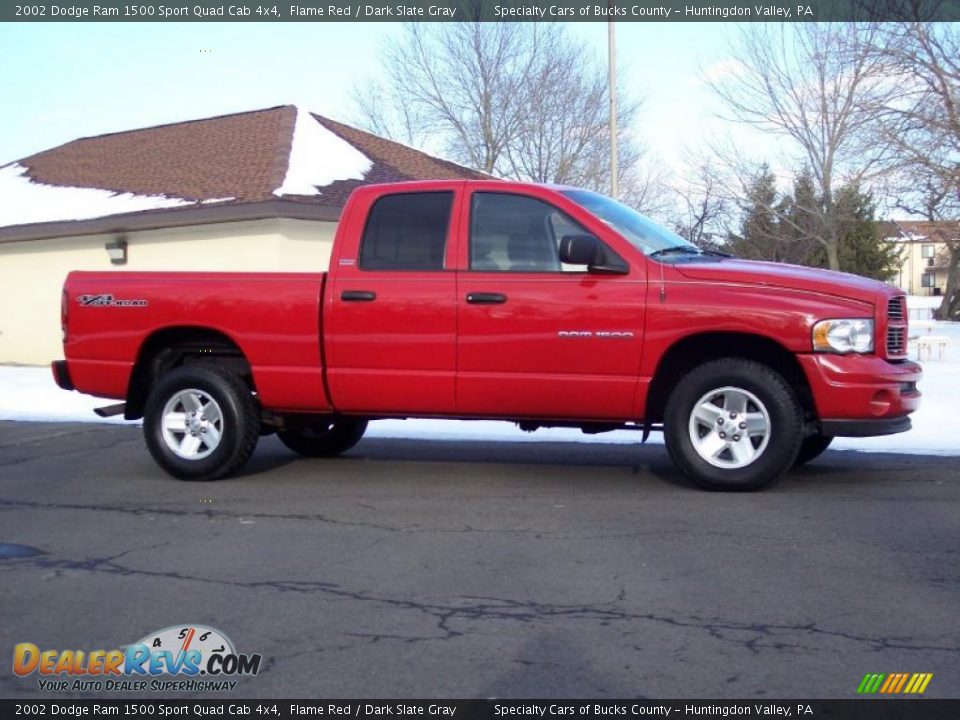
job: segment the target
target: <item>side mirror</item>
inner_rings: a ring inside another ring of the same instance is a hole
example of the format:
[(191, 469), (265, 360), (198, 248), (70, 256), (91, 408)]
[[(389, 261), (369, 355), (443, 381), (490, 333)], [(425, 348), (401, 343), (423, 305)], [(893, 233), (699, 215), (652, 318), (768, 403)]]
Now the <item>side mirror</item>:
[(566, 264), (591, 266), (595, 263), (599, 247), (599, 242), (595, 236), (583, 234), (575, 234), (562, 236), (559, 251), (559, 255), (561, 262)]
[[(595, 236), (584, 234), (563, 235), (560, 243), (559, 256), (562, 263), (574, 265), (586, 265), (589, 273), (596, 274), (609, 274), (620, 275), (629, 273), (629, 269), (625, 262), (614, 253), (608, 250), (605, 251), (599, 240)], [(612, 259), (606, 258), (612, 255)]]

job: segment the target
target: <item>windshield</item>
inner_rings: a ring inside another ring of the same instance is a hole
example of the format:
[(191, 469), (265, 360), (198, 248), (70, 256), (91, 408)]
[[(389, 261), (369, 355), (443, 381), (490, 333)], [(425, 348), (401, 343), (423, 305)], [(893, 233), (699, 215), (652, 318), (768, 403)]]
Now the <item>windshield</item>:
[(671, 248), (700, 254), (696, 247), (682, 238), (629, 207), (604, 195), (591, 191), (577, 190), (562, 190), (561, 193), (575, 202), (609, 225), (633, 245), (646, 255), (650, 255)]

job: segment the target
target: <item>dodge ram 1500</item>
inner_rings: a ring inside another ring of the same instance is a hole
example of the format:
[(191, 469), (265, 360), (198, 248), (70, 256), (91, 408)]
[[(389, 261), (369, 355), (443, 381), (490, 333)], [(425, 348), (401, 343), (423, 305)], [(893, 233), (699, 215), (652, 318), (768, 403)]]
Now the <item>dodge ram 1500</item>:
[(701, 250), (614, 199), (586, 190), (495, 181), (442, 181), (363, 186), (352, 194), (342, 212), (327, 273), (72, 272), (61, 296), (65, 359), (52, 364), (59, 386), (124, 402), (106, 411), (142, 419), (147, 447), (160, 466), (179, 479), (210, 480), (235, 472), (250, 458), (260, 435), (274, 432), (292, 450), (308, 456), (333, 456), (357, 444), (371, 419), (419, 417), (510, 420), (527, 430), (548, 426), (578, 427), (589, 433), (625, 428), (663, 431), (667, 450), (678, 468), (703, 488), (758, 489), (823, 452), (835, 436), (881, 435), (906, 431), (919, 400), (920, 367), (907, 359), (907, 315), (904, 294), (888, 285), (856, 276), (781, 264), (745, 261)]

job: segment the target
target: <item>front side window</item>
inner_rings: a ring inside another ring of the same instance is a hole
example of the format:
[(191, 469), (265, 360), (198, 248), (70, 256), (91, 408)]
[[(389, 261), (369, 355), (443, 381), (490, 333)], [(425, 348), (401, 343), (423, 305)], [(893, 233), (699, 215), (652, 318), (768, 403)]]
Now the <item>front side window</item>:
[(585, 229), (558, 209), (538, 199), (519, 195), (477, 192), (473, 194), (471, 210), (470, 235), (470, 270), (485, 272), (585, 272), (587, 267), (562, 264), (559, 257), (559, 243), (565, 235), (588, 234)]
[(388, 195), (377, 200), (371, 208), (361, 243), (360, 254), (360, 268), (366, 270), (427, 271), (443, 271), (446, 242), (453, 198), (453, 192), (426, 192)]

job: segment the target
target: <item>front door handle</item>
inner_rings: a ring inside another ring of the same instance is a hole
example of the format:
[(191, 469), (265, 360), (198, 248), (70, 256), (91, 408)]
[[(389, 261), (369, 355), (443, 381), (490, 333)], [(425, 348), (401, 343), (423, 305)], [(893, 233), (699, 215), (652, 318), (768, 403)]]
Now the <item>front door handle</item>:
[(373, 291), (350, 290), (346, 290), (341, 293), (341, 300), (347, 302), (370, 302), (376, 300), (376, 295)]
[(507, 295), (500, 293), (468, 293), (466, 297), (467, 303), (474, 304), (504, 304), (507, 300)]

